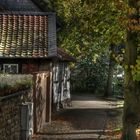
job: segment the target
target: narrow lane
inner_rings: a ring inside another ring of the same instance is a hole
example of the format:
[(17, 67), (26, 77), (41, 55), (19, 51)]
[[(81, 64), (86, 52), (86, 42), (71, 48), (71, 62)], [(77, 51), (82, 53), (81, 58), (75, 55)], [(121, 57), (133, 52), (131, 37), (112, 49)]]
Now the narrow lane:
[(51, 124), (47, 124), (45, 128), (44, 128), (42, 132), (44, 135), (44, 140), (46, 140), (46, 138), (50, 138), (50, 140), (54, 138), (60, 138), (68, 140), (71, 136), (71, 139), (94, 139), (105, 139), (109, 140), (109, 138), (105, 136), (104, 137), (104, 132), (109, 131), (109, 132), (117, 128), (121, 128), (121, 121), (122, 109), (117, 109), (117, 105), (119, 101), (113, 100), (107, 100), (97, 97), (93, 95), (74, 95), (72, 98), (72, 106), (58, 112), (53, 115), (53, 120)]

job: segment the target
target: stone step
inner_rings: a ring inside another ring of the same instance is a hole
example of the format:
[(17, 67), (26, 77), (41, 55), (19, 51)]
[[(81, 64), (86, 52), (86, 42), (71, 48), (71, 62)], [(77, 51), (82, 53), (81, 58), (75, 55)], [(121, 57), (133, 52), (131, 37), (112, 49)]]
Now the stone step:
[(45, 134), (35, 136), (32, 140), (114, 140), (116, 139), (111, 136), (108, 136), (103, 134), (97, 133), (77, 133), (73, 134), (49, 134), (51, 135)]

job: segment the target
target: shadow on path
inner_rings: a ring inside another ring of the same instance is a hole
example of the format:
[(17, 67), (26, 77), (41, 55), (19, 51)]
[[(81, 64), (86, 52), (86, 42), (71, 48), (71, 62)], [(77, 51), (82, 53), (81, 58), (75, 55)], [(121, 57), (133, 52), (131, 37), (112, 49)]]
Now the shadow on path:
[[(51, 124), (46, 124), (46, 127), (42, 130), (42, 134), (47, 135), (51, 137), (55, 137), (59, 140), (59, 136), (61, 140), (67, 139), (65, 140), (70, 139), (74, 140), (74, 138), (76, 139), (80, 138), (79, 139), (83, 137), (84, 140), (92, 139), (94, 140), (94, 136), (96, 140), (101, 139), (105, 139), (110, 140), (104, 136), (104, 132), (110, 132), (116, 129), (121, 127), (122, 109), (123, 108), (117, 108), (118, 101), (114, 100), (107, 100), (91, 95), (75, 95), (74, 97), (73, 95), (72, 107), (59, 111), (54, 114), (53, 115)], [(45, 138), (41, 140), (46, 140), (47, 136)], [(48, 139), (52, 140), (51, 138)]]
[(104, 100), (98, 97), (92, 96), (94, 95), (88, 95), (90, 96), (85, 95), (79, 96), (77, 95), (73, 97), (72, 106), (72, 107), (66, 109), (55, 113), (54, 115), (53, 113), (52, 123), (47, 125), (45, 129), (44, 128), (44, 132), (49, 133), (69, 133), (75, 131), (80, 131), (87, 130), (85, 131), (92, 130), (102, 130), (102, 131), (110, 129), (113, 130), (120, 127), (121, 125), (121, 121), (122, 109), (117, 108), (117, 101)]

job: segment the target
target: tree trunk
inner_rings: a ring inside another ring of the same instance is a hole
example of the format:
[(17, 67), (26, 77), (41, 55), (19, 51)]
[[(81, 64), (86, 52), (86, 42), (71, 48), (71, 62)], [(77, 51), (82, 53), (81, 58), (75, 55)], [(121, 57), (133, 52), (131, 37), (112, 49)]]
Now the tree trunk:
[(112, 82), (113, 78), (114, 68), (115, 62), (113, 61), (111, 56), (110, 55), (109, 69), (108, 74), (107, 85), (105, 90), (104, 97), (109, 97), (107, 96), (112, 95)]
[(132, 75), (130, 66), (133, 65), (135, 66), (137, 57), (137, 50), (138, 44), (136, 40), (138, 37), (137, 33), (132, 31), (128, 31), (127, 34), (125, 58), (125, 66), (127, 66), (127, 68), (125, 68), (125, 85), (124, 102), (125, 102), (124, 105), (123, 123), (123, 131), (121, 140), (137, 140), (136, 133), (136, 129), (139, 123), (140, 117), (140, 87), (139, 82), (134, 81)]
[[(138, 81), (134, 81), (133, 78), (131, 67), (131, 65), (135, 66), (136, 64), (138, 44), (139, 37), (138, 35), (138, 31), (134, 30), (133, 31), (130, 27), (128, 31), (127, 29), (127, 36), (125, 54), (125, 67), (126, 65), (125, 72), (125, 86), (124, 101), (124, 105), (123, 124), (123, 131), (122, 135), (121, 140), (137, 140), (136, 133), (136, 129), (139, 124), (140, 118), (140, 82)], [(127, 0), (129, 8), (137, 10), (138, 11), (134, 14), (135, 13), (128, 13), (128, 19), (131, 23), (132, 17), (136, 20), (138, 20), (137, 15), (139, 14), (138, 2), (137, 0)], [(129, 26), (131, 27), (133, 24)]]
[(115, 54), (115, 47), (116, 47), (114, 43), (111, 43), (109, 47), (110, 53), (109, 64), (108, 77), (105, 91), (104, 96), (104, 97), (108, 97), (108, 96), (112, 95), (112, 86), (113, 88), (112, 83), (114, 71), (115, 62), (116, 63), (113, 55)]

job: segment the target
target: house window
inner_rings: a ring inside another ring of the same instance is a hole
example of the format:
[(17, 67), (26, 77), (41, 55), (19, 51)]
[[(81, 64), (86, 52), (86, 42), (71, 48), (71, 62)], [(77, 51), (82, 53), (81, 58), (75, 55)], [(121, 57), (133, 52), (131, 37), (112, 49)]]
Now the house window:
[(4, 64), (3, 67), (3, 72), (6, 73), (13, 74), (17, 74), (18, 72), (18, 64)]

